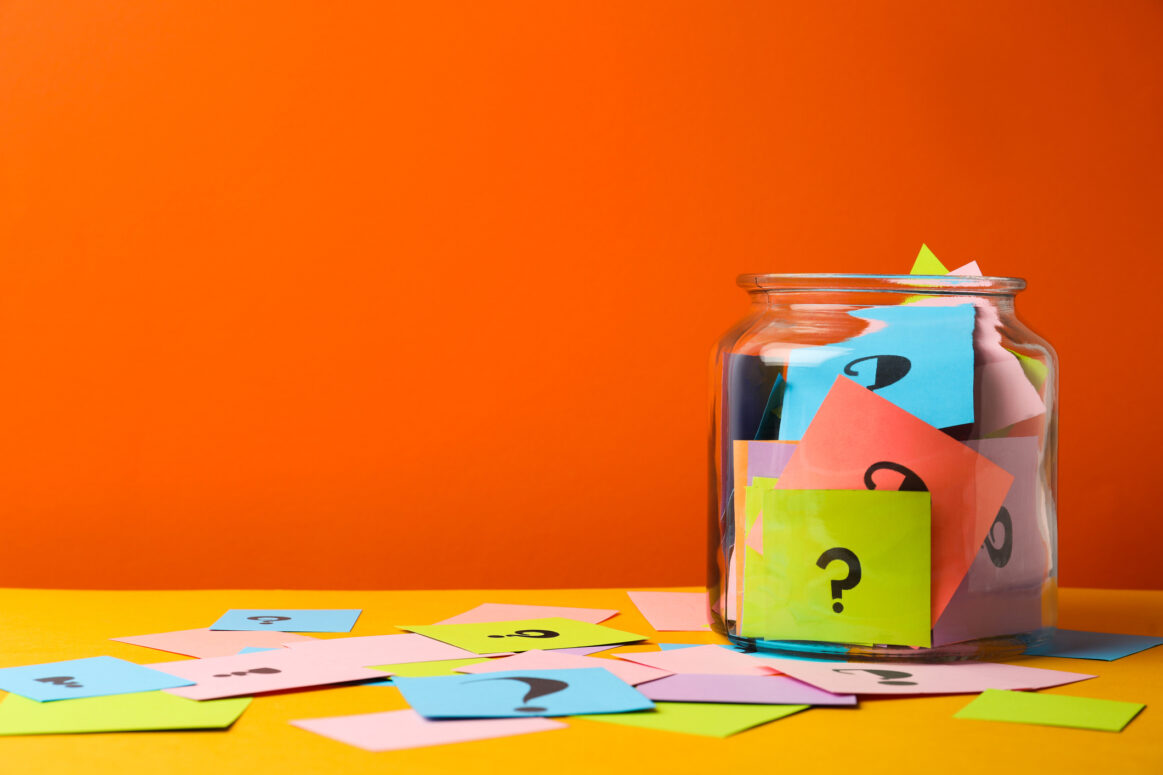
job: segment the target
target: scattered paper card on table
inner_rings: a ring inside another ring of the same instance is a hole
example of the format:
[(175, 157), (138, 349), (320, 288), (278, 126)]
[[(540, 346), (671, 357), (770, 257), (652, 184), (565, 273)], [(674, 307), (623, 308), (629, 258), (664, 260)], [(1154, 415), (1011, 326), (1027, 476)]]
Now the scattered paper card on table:
[(436, 623), (443, 625), (506, 621), (553, 617), (570, 619), (597, 624), (616, 615), (620, 612), (612, 609), (597, 609), (557, 606), (484, 603), (470, 610)]
[(506, 621), (444, 625), (404, 626), (400, 628), (465, 649), (476, 654), (485, 654), (611, 644), (645, 640), (644, 636), (613, 629), (605, 626), (556, 617)]
[(376, 665), (439, 661), (473, 658), (480, 655), (413, 632), (387, 635), (367, 636), (315, 640), (309, 643), (292, 642), (287, 644), (290, 650), (322, 659), (367, 667)]
[(706, 592), (629, 591), (628, 594), (634, 604), (655, 630), (662, 631), (709, 631)]
[[(881, 695), (885, 694), (908, 695), (977, 693), (989, 688), (1024, 690), (1052, 687), (1090, 679), (1093, 675), (1027, 667), (1011, 664), (989, 663), (929, 664), (898, 663), (881, 665), (867, 662), (828, 662), (795, 660), (780, 658), (764, 658), (764, 662), (790, 676), (830, 692), (863, 695)], [(671, 653), (686, 653), (689, 649)]]
[(291, 725), (349, 745), (375, 752), (407, 749), (488, 739), (567, 728), (564, 723), (541, 717), (431, 721), (412, 710), (392, 711), (290, 721)]
[(1048, 643), (1029, 648), (1026, 653), (1032, 656), (1042, 656), (1113, 661), (1163, 644), (1163, 637), (1068, 630), (1058, 629)]
[(987, 720), (1119, 732), (1144, 708), (1145, 704), (1082, 697), (989, 689), (984, 692), (956, 713), (955, 717), (961, 719)]
[(264, 652), (153, 664), (154, 669), (195, 682), (194, 686), (165, 690), (172, 694), (190, 699), (200, 700), (249, 695), (275, 691), (383, 678), (383, 672), (352, 664), (316, 658), (312, 653), (304, 653), (297, 649), (286, 648)]
[(646, 665), (674, 673), (761, 676), (780, 675), (778, 666), (768, 660), (741, 653), (715, 645), (706, 645), (682, 649), (651, 652), (638, 652), (614, 655), (622, 659)]
[(361, 613), (361, 609), (234, 609), (229, 611), (209, 628), (212, 630), (249, 631), (274, 630), (288, 632), (350, 632)]
[(585, 717), (589, 720), (642, 728), (720, 738), (724, 738), (797, 713), (810, 707), (806, 705), (768, 705), (660, 702), (656, 704), (654, 712), (629, 713)]
[(484, 657), (424, 662), (378, 665), (370, 666), (374, 669), (383, 671), (394, 676), (417, 677), (425, 677), (445, 675), (456, 675), (460, 669), (481, 663), (489, 663), (497, 661)]
[(279, 647), (288, 642), (317, 640), (309, 636), (280, 632), (211, 630), (206, 628), (115, 638), (111, 640), (163, 651), (201, 658), (232, 655), (247, 647)]
[(626, 683), (634, 685), (671, 676), (671, 672), (628, 661), (581, 656), (567, 655), (559, 652), (531, 650), (513, 656), (488, 660), (480, 660), (475, 664), (456, 669), (458, 673), (479, 674), (491, 672), (507, 672), (523, 670), (535, 670), (599, 668), (607, 670)]
[(854, 317), (871, 321), (875, 325), (869, 332), (832, 344), (798, 349), (790, 352), (779, 436), (782, 441), (802, 438), (839, 375), (846, 376), (934, 428), (945, 428), (974, 422), (974, 360), (973, 339), (975, 308), (971, 303), (953, 306), (924, 306), (916, 305), (878, 306), (847, 313)]
[(855, 695), (832, 694), (787, 676), (763, 676), (678, 674), (640, 685), (638, 690), (654, 701), (727, 703), (734, 704), (754, 704), (852, 706), (858, 704)]
[(763, 580), (760, 586), (745, 585), (741, 635), (772, 640), (800, 640), (917, 646), (930, 646), (930, 498), (927, 492), (834, 490), (774, 490), (761, 492), (764, 550), (761, 559), (745, 564), (745, 573), (761, 572)]
[(170, 695), (164, 692), (144, 692), (140, 693), (85, 698), (61, 702), (42, 703), (10, 694), (0, 705), (0, 735), (58, 734), (192, 729), (217, 729), (230, 727), (252, 701), (248, 698), (230, 699), (199, 702)]
[(80, 659), (0, 669), (0, 689), (40, 702), (64, 700), (151, 691), (192, 685), (192, 681), (127, 661), (107, 656)]
[(589, 668), (583, 669), (514, 671), (491, 673), (484, 676), (447, 676), (416, 678), (399, 677), (394, 679), (405, 699), (417, 712), (428, 718), (482, 718), (577, 715), (627, 712), (652, 708), (653, 703), (627, 684), (604, 669)]
[(788, 490), (884, 490), (929, 491), (932, 501), (932, 555), (931, 624), (936, 622), (971, 566), (1003, 504), (1014, 477), (977, 452), (845, 377), (839, 376), (776, 486)]

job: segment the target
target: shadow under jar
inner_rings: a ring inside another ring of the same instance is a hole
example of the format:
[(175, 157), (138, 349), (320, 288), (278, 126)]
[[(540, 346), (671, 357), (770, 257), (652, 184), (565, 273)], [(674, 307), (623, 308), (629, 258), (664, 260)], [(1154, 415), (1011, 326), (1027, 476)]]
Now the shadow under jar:
[(1057, 358), (1051, 346), (1017, 319), (1013, 303), (1025, 280), (999, 277), (806, 274), (741, 275), (737, 282), (751, 297), (750, 313), (719, 340), (712, 364), (713, 405), (710, 441), (709, 598), (711, 626), (737, 645), (766, 652), (850, 660), (915, 660), (935, 662), (1013, 657), (1049, 638), (1056, 623), (1057, 540), (1056, 536)]

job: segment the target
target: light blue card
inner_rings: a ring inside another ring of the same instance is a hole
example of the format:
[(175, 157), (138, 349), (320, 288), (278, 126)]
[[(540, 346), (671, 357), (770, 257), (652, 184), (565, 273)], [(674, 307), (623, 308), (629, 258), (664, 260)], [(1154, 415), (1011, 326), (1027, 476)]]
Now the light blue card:
[(106, 655), (81, 659), (0, 669), (0, 689), (40, 702), (143, 692), (194, 685), (195, 682)]
[(629, 685), (603, 668), (491, 672), (463, 676), (407, 677), (395, 676), (394, 681), (411, 707), (426, 718), (486, 718), (577, 715), (615, 713), (652, 709), (653, 703)]
[(215, 630), (250, 631), (270, 630), (285, 632), (350, 632), (363, 609), (231, 609), (208, 629)]
[(1163, 645), (1163, 638), (1151, 636), (1119, 634), (1058, 629), (1049, 643), (1028, 649), (1026, 653), (1030, 655), (1113, 661), (1156, 646)]
[(800, 440), (838, 376), (846, 376), (936, 428), (945, 428), (974, 422), (974, 359), (973, 342), (975, 308), (969, 304), (946, 306), (881, 306), (849, 312), (853, 316), (874, 322), (872, 331), (831, 345), (791, 349), (779, 433), (779, 440)]
[(237, 652), (239, 654), (246, 654), (259, 652), (279, 650), (277, 647), (246, 647)]

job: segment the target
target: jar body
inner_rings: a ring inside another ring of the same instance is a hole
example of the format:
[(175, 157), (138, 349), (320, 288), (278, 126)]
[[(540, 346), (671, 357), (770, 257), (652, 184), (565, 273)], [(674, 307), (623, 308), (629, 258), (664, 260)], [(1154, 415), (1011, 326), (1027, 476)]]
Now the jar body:
[(779, 653), (843, 659), (995, 660), (1016, 655), (1048, 637), (1056, 623), (1057, 538), (1056, 531), (1057, 358), (1051, 346), (1016, 319), (1013, 301), (1024, 282), (1008, 278), (806, 275), (764, 275), (739, 278), (752, 300), (751, 313), (720, 340), (713, 359), (708, 589), (712, 627), (741, 646)]

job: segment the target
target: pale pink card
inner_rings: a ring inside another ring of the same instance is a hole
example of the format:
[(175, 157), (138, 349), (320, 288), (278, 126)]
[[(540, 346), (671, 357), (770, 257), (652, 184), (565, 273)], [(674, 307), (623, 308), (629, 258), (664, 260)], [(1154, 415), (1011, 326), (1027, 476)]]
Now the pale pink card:
[(379, 665), (475, 658), (482, 656), (415, 633), (323, 639), (318, 639), (310, 643), (287, 643), (289, 649), (315, 658), (365, 667)]
[(664, 651), (615, 654), (619, 658), (675, 673), (767, 676), (781, 674), (777, 666), (767, 659), (762, 659), (715, 645), (705, 645)]
[(456, 624), (507, 621), (555, 617), (566, 618), (596, 624), (617, 615), (619, 611), (611, 609), (595, 609), (557, 606), (484, 603), (465, 612), (436, 623), (439, 624)]
[(165, 673), (198, 682), (193, 686), (165, 690), (172, 694), (194, 700), (203, 700), (250, 695), (282, 690), (384, 678), (384, 672), (348, 663), (331, 661), (310, 653), (304, 653), (296, 649), (285, 648), (253, 653), (151, 664), (146, 666)]
[(601, 668), (610, 672), (630, 685), (634, 685), (666, 677), (674, 674), (669, 671), (633, 662), (611, 659), (569, 655), (550, 651), (531, 650), (508, 657), (501, 658), (457, 668), (457, 672), (473, 674), (499, 671)]
[(189, 630), (134, 636), (111, 638), (112, 640), (178, 654), (202, 658), (232, 655), (245, 648), (276, 648), (289, 642), (315, 641), (314, 637), (275, 631), (216, 631), (203, 628)]
[(566, 728), (567, 724), (547, 718), (513, 718), (429, 721), (412, 710), (392, 711), (291, 721), (290, 725), (369, 751), (390, 751), (487, 739)]
[(1013, 481), (1013, 476), (980, 454), (853, 381), (838, 376), (777, 483), (777, 488), (810, 490), (923, 489), (932, 494), (931, 563), (932, 568), (931, 621), (936, 622), (969, 569), (989, 531)]
[(635, 605), (656, 631), (709, 631), (706, 594), (702, 592), (629, 591), (628, 594)]
[(883, 694), (906, 695), (975, 693), (988, 689), (1029, 690), (1057, 686), (1093, 678), (1093, 675), (1026, 667), (1012, 664), (984, 663), (935, 664), (810, 661), (775, 658), (765, 658), (777, 669), (799, 680), (829, 692), (840, 694), (875, 695)]

